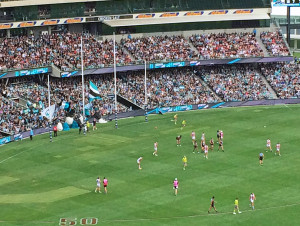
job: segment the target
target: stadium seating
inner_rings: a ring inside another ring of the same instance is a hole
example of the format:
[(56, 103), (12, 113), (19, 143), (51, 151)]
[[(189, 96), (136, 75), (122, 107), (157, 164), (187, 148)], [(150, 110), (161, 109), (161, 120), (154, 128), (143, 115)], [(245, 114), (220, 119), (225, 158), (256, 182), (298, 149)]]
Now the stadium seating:
[(267, 64), (263, 65), (261, 70), (263, 74), (276, 92), (279, 97), (283, 99), (288, 98), (300, 98), (300, 65), (292, 63), (288, 64), (281, 63), (279, 64)]
[(221, 97), (225, 101), (234, 101), (255, 100), (266, 99), (270, 98), (270, 92), (257, 71), (250, 65), (242, 66), (244, 65), (238, 65), (236, 66), (221, 66), (209, 68), (201, 69), (200, 72), (204, 81), (208, 83), (210, 87), (214, 90), (217, 95)]
[[(122, 39), (120, 43), (116, 42), (116, 61), (117, 65), (124, 65), (140, 63), (145, 60), (153, 62), (156, 61), (185, 61), (197, 59), (212, 59), (235, 58), (262, 57), (264, 54), (254, 34), (249, 33), (229, 33), (207, 34), (196, 34), (189, 37), (185, 37), (181, 35), (147, 36), (148, 37)], [(28, 36), (24, 36), (0, 39), (0, 71), (14, 70), (49, 66), (53, 63), (63, 71), (77, 70), (81, 68), (80, 39), (81, 34), (71, 33), (62, 34), (42, 35), (38, 37)], [(111, 39), (100, 41), (94, 36), (86, 33), (83, 38), (84, 44), (84, 67), (87, 69), (106, 67), (112, 67), (113, 63), (113, 42)], [(290, 54), (288, 48), (279, 32), (265, 32), (261, 33), (261, 39), (271, 56), (286, 56)], [(127, 51), (130, 53), (128, 56)]]
[(256, 57), (263, 56), (263, 52), (258, 43), (255, 37), (252, 33), (233, 33), (229, 34), (225, 33), (220, 33), (218, 34), (210, 34), (194, 35), (190, 37), (190, 40), (197, 49), (199, 51), (200, 55), (203, 59), (209, 59), (230, 58), (237, 58)]
[(284, 41), (282, 34), (278, 31), (274, 31), (276, 32), (262, 32), (260, 36), (262, 41), (270, 55), (273, 56), (286, 56), (290, 55), (289, 50), (285, 42)]

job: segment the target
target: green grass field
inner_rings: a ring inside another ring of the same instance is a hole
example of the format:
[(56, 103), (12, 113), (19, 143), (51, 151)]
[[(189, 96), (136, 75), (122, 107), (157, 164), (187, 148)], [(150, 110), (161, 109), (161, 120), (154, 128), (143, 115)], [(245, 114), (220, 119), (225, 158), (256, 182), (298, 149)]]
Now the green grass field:
[[(114, 122), (98, 125), (98, 131), (92, 131), (86, 136), (79, 136), (77, 130), (62, 132), (50, 144), (48, 135), (35, 136), (33, 142), (28, 139), (0, 147), (0, 225), (59, 225), (60, 218), (76, 219), (79, 226), (81, 218), (93, 217), (98, 219), (98, 225), (252, 225), (298, 225), (300, 208), (300, 138), (299, 127), (300, 105), (282, 105), (270, 107), (252, 107), (217, 109), (179, 113), (178, 121), (187, 120), (187, 127), (182, 130), (172, 120), (174, 114), (154, 115), (149, 117), (149, 122), (145, 123), (143, 117), (119, 120), (119, 129), (114, 129)], [(216, 140), (216, 129), (224, 130), (224, 152), (217, 152), (216, 144), (214, 152), (209, 152), (208, 160), (203, 159), (203, 154), (193, 154), (190, 133), (195, 130), (199, 142), (202, 131), (206, 132), (206, 141), (212, 137)], [(97, 176), (109, 178), (108, 195), (94, 192)], [(271, 139), (274, 151), (276, 142), (281, 142), (281, 157), (265, 151), (267, 137)], [(210, 203), (210, 198), (214, 195), (219, 213), (207, 213)], [(256, 193), (255, 212), (249, 208), (249, 192)], [(234, 200), (237, 196), (240, 201), (241, 214), (233, 215)], [(174, 195), (172, 183), (176, 176), (179, 181), (178, 197)], [(259, 166), (258, 154), (263, 150), (265, 154), (264, 166)], [(152, 155), (154, 141), (159, 142), (158, 157)], [(179, 134), (183, 135), (181, 147), (176, 147), (175, 137)], [(181, 160), (184, 154), (188, 159), (188, 167), (184, 172)], [(143, 170), (138, 170), (136, 159), (141, 156), (145, 157), (142, 163)]]
[(300, 52), (293, 52), (293, 56), (299, 58), (300, 58)]

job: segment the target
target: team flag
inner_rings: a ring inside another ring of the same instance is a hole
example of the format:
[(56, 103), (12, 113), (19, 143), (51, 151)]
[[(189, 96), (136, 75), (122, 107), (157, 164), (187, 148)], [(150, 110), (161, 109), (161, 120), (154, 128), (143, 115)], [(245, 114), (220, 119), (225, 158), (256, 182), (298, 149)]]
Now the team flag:
[(48, 118), (50, 120), (52, 119), (55, 111), (55, 105), (51, 105), (51, 106), (44, 109), (41, 113), (42, 116)]
[(102, 99), (100, 95), (100, 93), (97, 87), (94, 83), (90, 81), (90, 85), (89, 96), (89, 100), (90, 102), (94, 100), (95, 99), (103, 100)]

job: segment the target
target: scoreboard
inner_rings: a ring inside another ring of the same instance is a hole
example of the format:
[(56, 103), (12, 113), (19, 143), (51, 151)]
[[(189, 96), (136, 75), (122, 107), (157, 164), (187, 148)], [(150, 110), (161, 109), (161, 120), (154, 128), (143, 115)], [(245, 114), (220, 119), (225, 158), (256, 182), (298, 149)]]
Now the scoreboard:
[(300, 0), (272, 0), (273, 6), (278, 7), (283, 6), (287, 7), (285, 6), (294, 7), (300, 7)]

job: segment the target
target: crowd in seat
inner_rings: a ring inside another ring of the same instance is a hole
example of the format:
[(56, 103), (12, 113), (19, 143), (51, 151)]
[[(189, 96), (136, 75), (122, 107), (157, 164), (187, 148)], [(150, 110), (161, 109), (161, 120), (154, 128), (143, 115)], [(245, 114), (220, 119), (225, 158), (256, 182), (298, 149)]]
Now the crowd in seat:
[(195, 47), (198, 51), (203, 59), (213, 59), (234, 58), (238, 58), (257, 57), (264, 56), (263, 51), (260, 47), (253, 33), (219, 33), (217, 34), (200, 34), (191, 36), (190, 40)]
[[(204, 85), (203, 85), (199, 76), (195, 75), (193, 70), (188, 68), (180, 68), (178, 69), (166, 69), (150, 71), (147, 76), (147, 107), (151, 109), (158, 107), (173, 106), (192, 104), (196, 104), (217, 102), (218, 99), (216, 95)], [(145, 102), (145, 94), (144, 81), (145, 81), (143, 72), (129, 72), (121, 76), (119, 84), (118, 82), (119, 93), (123, 96), (140, 106), (144, 106)]]
[(260, 36), (261, 39), (268, 52), (271, 56), (289, 56), (290, 54), (289, 49), (286, 44), (282, 35), (281, 32), (277, 31), (273, 31), (275, 32), (262, 32)]
[[(33, 36), (24, 36), (9, 38), (4, 38), (0, 39), (0, 71), (13, 70), (50, 66), (52, 63), (64, 71), (81, 68), (81, 34), (70, 33), (62, 34), (55, 33), (50, 35), (41, 35), (37, 38)], [(88, 69), (108, 66), (113, 64), (113, 40), (107, 40), (101, 41), (97, 40), (95, 36), (88, 34), (83, 35), (84, 51), (84, 67)], [(116, 42), (116, 64), (128, 64), (132, 61), (130, 58)]]
[[(117, 65), (127, 65), (139, 63), (145, 60), (149, 62), (176, 61), (186, 61), (200, 59), (246, 58), (264, 56), (263, 52), (256, 39), (254, 33), (219, 33), (217, 34), (196, 34), (187, 38), (181, 35), (171, 35), (151, 36), (136, 38), (131, 38), (121, 39), (120, 42), (116, 42), (116, 61)], [(49, 66), (53, 64), (58, 67), (63, 71), (77, 70), (81, 68), (81, 33), (54, 33), (50, 35), (42, 34), (37, 37), (31, 35), (0, 39), (0, 71), (17, 70)], [(84, 66), (87, 69), (112, 66), (114, 62), (113, 51), (113, 39), (99, 40), (94, 36), (90, 34), (83, 34)], [(289, 51), (280, 32), (265, 32), (261, 33), (261, 39), (269, 52), (273, 56), (285, 56), (289, 55)]]
[(190, 46), (187, 40), (181, 35), (176, 35), (170, 36), (164, 35), (166, 36), (151, 36), (138, 38), (124, 39), (121, 40), (122, 45), (130, 52), (137, 61), (141, 61), (145, 60), (149, 62), (158, 61), (180, 61), (189, 60), (197, 58), (198, 54), (193, 51)]
[[(280, 98), (300, 98), (300, 69), (299, 64), (295, 63), (286, 64), (282, 63), (259, 64), (261, 65), (245, 64), (202, 66), (191, 68), (186, 67), (180, 68), (155, 69), (148, 71), (146, 84), (147, 108), (152, 109), (162, 107), (192, 104), (213, 103), (221, 101), (242, 101), (268, 99), (273, 98), (268, 82)], [(0, 80), (0, 131), (11, 133), (16, 133), (27, 131), (31, 128), (49, 127), (49, 122), (46, 118), (41, 116), (41, 111), (48, 106), (47, 78), (30, 76), (30, 77), (11, 78), (7, 84), (4, 80)], [(59, 78), (50, 78), (51, 93), (50, 104), (55, 104), (56, 110), (53, 122), (64, 122), (66, 117), (82, 114), (82, 90), (81, 77)], [(114, 96), (114, 80), (111, 74), (104, 75), (91, 75), (85, 76), (85, 102), (86, 108), (85, 113), (90, 117), (99, 117), (115, 113)], [(130, 71), (117, 74), (117, 93), (142, 108), (145, 104), (144, 71)], [(89, 101), (89, 84), (90, 80), (97, 86), (102, 98)], [(128, 107), (122, 105), (118, 102), (117, 113), (129, 111)], [(23, 104), (17, 103), (18, 98), (24, 99)]]
[(279, 64), (267, 64), (263, 65), (261, 69), (262, 73), (266, 78), (272, 87), (276, 92), (279, 98), (285, 99), (286, 98), (300, 98), (300, 64), (294, 63), (287, 64), (281, 63), (277, 63)]
[(237, 101), (254, 100), (267, 99), (271, 98), (271, 94), (269, 89), (262, 79), (258, 71), (250, 65), (237, 65), (233, 66), (217, 66), (213, 67), (199, 68), (199, 72), (204, 80), (213, 90), (213, 91), (225, 101)]

